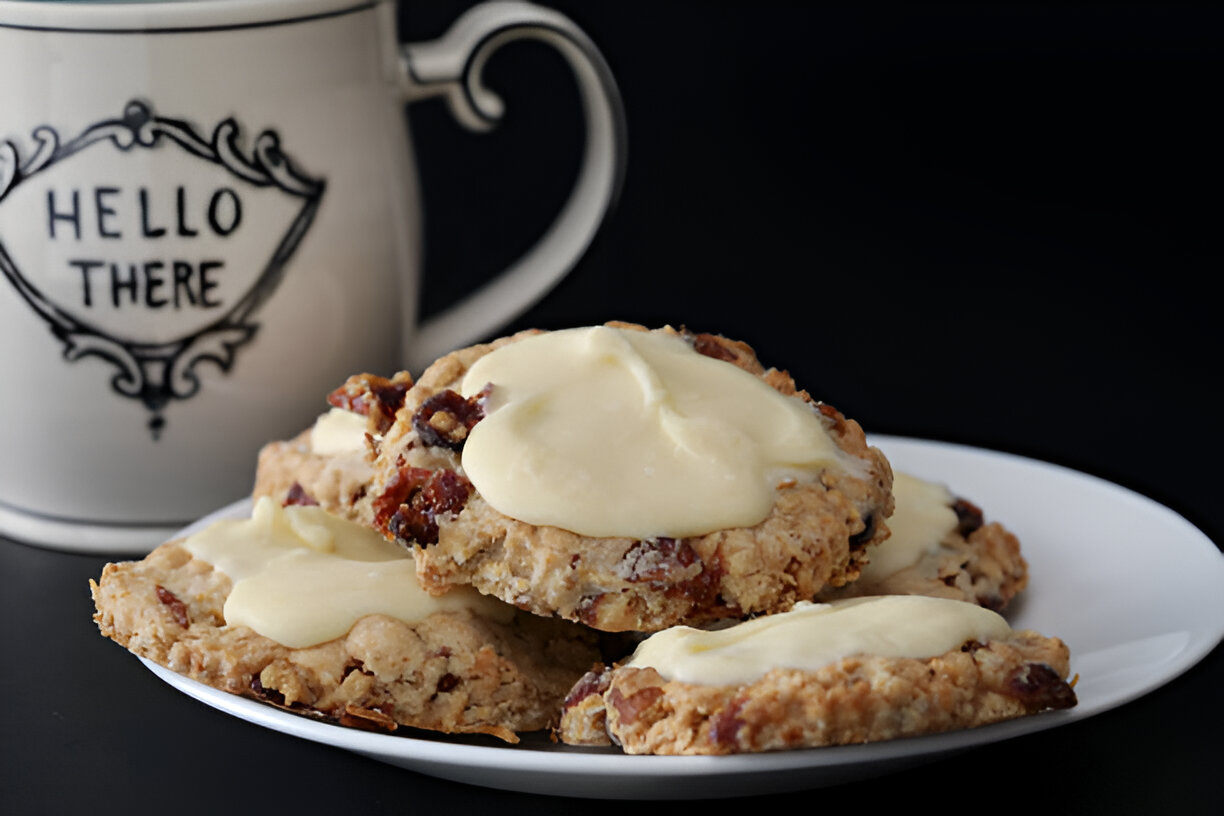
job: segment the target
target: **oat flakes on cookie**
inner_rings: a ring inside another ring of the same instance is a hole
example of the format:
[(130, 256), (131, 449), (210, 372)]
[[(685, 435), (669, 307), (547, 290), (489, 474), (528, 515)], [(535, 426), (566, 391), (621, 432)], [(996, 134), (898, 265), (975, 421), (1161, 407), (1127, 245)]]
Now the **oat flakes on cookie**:
[(270, 442), (260, 449), (252, 498), (268, 496), (283, 504), (318, 505), (333, 513), (358, 522), (371, 523), (373, 515), (367, 488), (374, 473), (372, 449), (376, 441), (390, 426), (413, 380), (406, 371), (388, 378), (366, 373), (352, 376), (326, 397), (331, 409), (320, 416), (312, 426), (291, 439)]
[(973, 603), (921, 596), (885, 596), (797, 606), (792, 610), (712, 632), (680, 627), (650, 636), (622, 666), (592, 671), (578, 683), (567, 698), (558, 737), (574, 745), (617, 745), (632, 754), (731, 754), (870, 742), (962, 729), (1074, 706), (1077, 696), (1068, 681), (1069, 653), (1064, 642), (1029, 631), (1013, 631), (1001, 616)]
[(446, 355), (421, 374), (380, 443), (372, 492), (375, 522), (388, 535), (415, 550), (421, 584), (432, 593), (465, 584), (539, 615), (556, 615), (606, 631), (656, 631), (670, 626), (781, 611), (829, 586), (840, 586), (857, 577), (868, 546), (885, 538), (892, 503), (890, 467), (880, 451), (868, 446), (860, 425), (800, 390), (785, 372), (762, 366), (749, 346), (719, 336), (615, 323), (553, 332), (525, 332)]
[(943, 485), (894, 470), (893, 490), (896, 508), (889, 518), (890, 537), (868, 550), (870, 561), (854, 582), (821, 592), (816, 599), (823, 601), (868, 595), (916, 594), (971, 602), (1001, 612), (1027, 584), (1028, 568), (1017, 537), (998, 522), (986, 523), (982, 509), (965, 499), (956, 497)]
[(567, 621), (535, 617), (465, 587), (436, 598), (419, 589), (411, 555), (373, 530), (311, 506), (282, 507), (266, 496), (257, 502), (250, 519), (221, 521), (190, 537), (162, 545), (140, 561), (107, 564), (98, 582), (90, 581), (100, 632), (136, 654), (209, 686), (333, 722), (388, 731), (405, 726), (451, 733), (489, 734), (514, 743), (516, 734), (555, 726), (565, 693), (600, 656), (592, 632)]

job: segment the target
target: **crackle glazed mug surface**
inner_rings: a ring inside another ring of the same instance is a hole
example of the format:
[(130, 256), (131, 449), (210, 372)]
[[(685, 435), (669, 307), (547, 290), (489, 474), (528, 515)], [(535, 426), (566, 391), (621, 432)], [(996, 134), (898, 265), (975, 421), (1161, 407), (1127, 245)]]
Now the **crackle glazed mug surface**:
[[(572, 267), (606, 215), (623, 176), (624, 120), (615, 85), (595, 46), (568, 19), (550, 9), (519, 2), (487, 2), (468, 11), (439, 40), (405, 45), (396, 40), (397, 3), (381, 0), (181, 0), (177, 2), (0, 2), (0, 227), (0, 534), (48, 547), (118, 553), (147, 551), (180, 525), (249, 492), (258, 448), (305, 428), (325, 406), (324, 396), (352, 373), (410, 370), (498, 328), (538, 298)], [(502, 103), (484, 87), (480, 69), (497, 48), (526, 37), (556, 46), (575, 72), (586, 118), (586, 154), (569, 200), (551, 228), (517, 264), (452, 308), (419, 324), (416, 319), (422, 223), (414, 154), (402, 106), (428, 96), (443, 96), (462, 125), (483, 130), (499, 117)]]

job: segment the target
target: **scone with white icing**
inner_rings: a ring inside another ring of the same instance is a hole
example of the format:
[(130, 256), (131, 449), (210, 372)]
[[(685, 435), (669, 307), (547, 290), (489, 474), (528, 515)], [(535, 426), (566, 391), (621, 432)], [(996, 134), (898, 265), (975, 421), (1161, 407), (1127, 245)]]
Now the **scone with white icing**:
[(391, 425), (413, 379), (407, 372), (399, 372), (389, 379), (368, 373), (353, 376), (326, 397), (330, 407), (312, 426), (291, 439), (270, 442), (260, 449), (252, 498), (268, 496), (283, 504), (317, 505), (351, 520), (370, 524), (372, 517), (368, 487), (374, 473), (372, 446)]
[(407, 393), (403, 407), (379, 443), (373, 491), (374, 523), (388, 535), (415, 550), (421, 583), (431, 593), (466, 584), (538, 615), (556, 615), (605, 631), (656, 631), (670, 626), (782, 611), (824, 589), (842, 585), (858, 576), (866, 549), (887, 536), (887, 518), (892, 511), (891, 470), (882, 453), (868, 445), (860, 425), (799, 390), (787, 373), (762, 366), (749, 346), (713, 335), (619, 324), (549, 332), (527, 332), (449, 354), (428, 368)]
[(986, 523), (981, 509), (965, 499), (955, 497), (945, 485), (894, 470), (893, 490), (896, 508), (889, 519), (890, 537), (868, 550), (869, 562), (855, 581), (839, 588), (825, 590), (816, 597), (822, 601), (869, 595), (925, 595), (977, 603), (1000, 613), (1027, 584), (1028, 570), (1018, 538), (999, 522)]
[(385, 730), (405, 726), (451, 733), (489, 734), (514, 743), (518, 733), (555, 726), (563, 697), (575, 681), (600, 657), (591, 632), (568, 622), (535, 617), (464, 587), (436, 598), (420, 589), (411, 555), (373, 530), (311, 506), (282, 507), (267, 496), (256, 503), (250, 519), (221, 521), (189, 537), (162, 545), (140, 561), (108, 564), (91, 588), (100, 631), (130, 651), (209, 686), (342, 724)]
[(1013, 631), (1000, 615), (973, 603), (921, 596), (884, 596), (796, 606), (793, 610), (712, 631), (680, 627), (652, 635), (621, 666), (589, 672), (568, 695), (558, 734), (564, 742), (579, 745), (615, 744), (631, 754), (731, 754), (870, 742), (967, 728), (1074, 706), (1077, 698), (1067, 679), (1070, 655), (1064, 642), (1029, 631)]

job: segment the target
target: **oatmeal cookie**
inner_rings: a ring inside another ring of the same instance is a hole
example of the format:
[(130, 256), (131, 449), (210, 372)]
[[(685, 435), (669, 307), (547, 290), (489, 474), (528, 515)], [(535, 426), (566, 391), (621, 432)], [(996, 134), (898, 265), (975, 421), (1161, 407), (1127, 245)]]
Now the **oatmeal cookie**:
[(863, 743), (963, 729), (1075, 706), (1076, 694), (1068, 682), (1069, 654), (1064, 642), (1029, 631), (1016, 631), (981, 642), (972, 639), (930, 658), (914, 658), (859, 654), (846, 656), (814, 669), (776, 667), (747, 682), (713, 684), (667, 679), (654, 667), (629, 665), (596, 669), (584, 676), (567, 697), (557, 736), (569, 745), (617, 745), (630, 754), (717, 755)]
[[(783, 371), (765, 368), (748, 345), (718, 336), (664, 328), (654, 332), (684, 340), (695, 352), (746, 371), (788, 399), (796, 400), (816, 417), (839, 454), (855, 463), (854, 468), (826, 467), (816, 479), (779, 482), (766, 518), (754, 525), (680, 537), (590, 536), (547, 524), (531, 524), (498, 511), (466, 477), (463, 462), (464, 444), (483, 416), (489, 390), (465, 397), (459, 392), (467, 371), (487, 354), (542, 333), (531, 331), (450, 353), (428, 368), (406, 395), (404, 406), (378, 446), (373, 503), (376, 523), (387, 535), (416, 550), (419, 581), (432, 593), (465, 584), (539, 615), (556, 615), (606, 631), (654, 631), (679, 623), (696, 623), (783, 610), (828, 586), (840, 586), (857, 577), (866, 548), (888, 536), (886, 519), (892, 510), (891, 471), (882, 453), (869, 446), (859, 425), (828, 405), (813, 400)], [(627, 331), (648, 331), (643, 327), (617, 323), (607, 325)]]
[(374, 474), (373, 461), (366, 450), (321, 454), (313, 449), (310, 429), (293, 438), (267, 443), (259, 452), (252, 498), (267, 496), (285, 504), (314, 504), (354, 520), (372, 520), (368, 491), (369, 483)]
[[(855, 581), (839, 588), (823, 590), (816, 598), (822, 601), (873, 595), (921, 595), (973, 602), (996, 611), (1003, 611), (1028, 582), (1028, 568), (1018, 538), (999, 522), (986, 522), (982, 510), (970, 501), (945, 494), (950, 522), (942, 531), (927, 531), (930, 541), (922, 541), (909, 558), (897, 563), (883, 556), (894, 546), (904, 546), (905, 531), (901, 524), (890, 524), (894, 535), (873, 547), (868, 554), (872, 560)], [(892, 521), (906, 514), (906, 492), (898, 489), (895, 493), (897, 509)], [(895, 485), (914, 478), (897, 472)]]
[(100, 632), (133, 653), (207, 685), (331, 722), (388, 731), (404, 726), (453, 733), (489, 734), (516, 743), (516, 734), (555, 726), (563, 697), (575, 681), (600, 658), (592, 633), (565, 621), (538, 618), (507, 607), (505, 614), (491, 617), (469, 608), (448, 608), (411, 623), (382, 613), (362, 616), (342, 635), (314, 645), (291, 648), (244, 625), (226, 624), (226, 602), (235, 584), (228, 575), (188, 551), (181, 540), (162, 545), (140, 561), (107, 564), (98, 582), (90, 581)]
[(373, 515), (367, 490), (374, 473), (372, 446), (374, 440), (389, 428), (412, 380), (408, 372), (399, 372), (390, 379), (366, 373), (352, 376), (326, 398), (332, 409), (320, 417), (313, 427), (288, 440), (273, 441), (263, 446), (258, 456), (253, 498), (269, 496), (285, 504), (314, 504), (354, 521), (370, 523)]

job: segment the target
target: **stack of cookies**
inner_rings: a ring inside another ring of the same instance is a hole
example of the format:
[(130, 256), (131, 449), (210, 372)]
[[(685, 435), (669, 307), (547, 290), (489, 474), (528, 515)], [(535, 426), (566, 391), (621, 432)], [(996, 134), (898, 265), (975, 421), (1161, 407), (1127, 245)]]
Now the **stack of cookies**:
[(893, 470), (855, 422), (799, 389), (785, 372), (762, 366), (749, 346), (714, 335), (614, 323), (581, 329), (522, 333), (443, 356), (418, 377), (355, 375), (329, 396), (331, 410), (295, 439), (270, 443), (260, 455), (251, 518), (228, 521), (159, 548), (142, 561), (108, 565), (93, 590), (100, 630), (133, 652), (211, 686), (342, 724), (386, 730), (408, 727), (493, 735), (514, 743), (520, 733), (548, 729), (565, 744), (618, 746), (628, 753), (721, 754), (864, 742), (969, 727), (1074, 705), (1067, 648), (1060, 640), (1010, 628), (1000, 613), (1028, 581), (1016, 536), (943, 487)]

